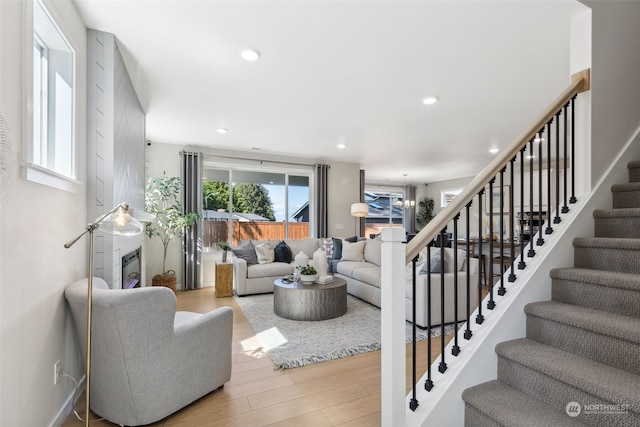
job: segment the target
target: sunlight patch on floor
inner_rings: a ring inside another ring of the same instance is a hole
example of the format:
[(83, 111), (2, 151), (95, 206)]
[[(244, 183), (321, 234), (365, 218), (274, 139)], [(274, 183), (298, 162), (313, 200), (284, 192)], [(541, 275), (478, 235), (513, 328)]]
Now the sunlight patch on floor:
[(261, 332), (250, 338), (241, 341), (241, 344), (244, 354), (257, 358), (265, 356), (269, 350), (286, 344), (288, 341), (276, 327), (271, 328)]

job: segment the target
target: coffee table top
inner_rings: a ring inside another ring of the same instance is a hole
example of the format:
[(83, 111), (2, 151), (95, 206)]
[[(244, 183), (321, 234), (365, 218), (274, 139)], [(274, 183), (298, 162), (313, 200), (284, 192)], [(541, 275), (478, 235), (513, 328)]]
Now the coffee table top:
[(286, 281), (282, 278), (276, 279), (273, 284), (282, 288), (291, 289), (307, 289), (311, 290), (320, 289), (331, 289), (344, 286), (346, 285), (346, 280), (341, 278), (334, 277), (334, 281), (324, 284), (305, 284), (300, 281), (294, 282), (290, 281)]

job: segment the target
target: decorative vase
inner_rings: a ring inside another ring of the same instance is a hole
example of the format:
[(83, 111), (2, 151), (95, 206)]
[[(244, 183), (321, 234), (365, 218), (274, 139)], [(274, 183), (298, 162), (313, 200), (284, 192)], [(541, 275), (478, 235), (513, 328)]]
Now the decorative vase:
[(227, 262), (227, 251), (225, 250), (223, 250), (222, 255), (222, 262), (225, 263)]
[(317, 272), (317, 276), (320, 278), (327, 276), (328, 269), (327, 258), (326, 252), (321, 248), (320, 248), (314, 252), (313, 257), (313, 265)]
[(300, 251), (295, 257), (295, 259), (294, 263), (296, 268), (301, 267), (299, 268), (306, 267), (308, 264), (309, 259), (308, 257), (304, 252)]
[(317, 275), (302, 275), (301, 273), (300, 277), (303, 284), (310, 284), (314, 283)]

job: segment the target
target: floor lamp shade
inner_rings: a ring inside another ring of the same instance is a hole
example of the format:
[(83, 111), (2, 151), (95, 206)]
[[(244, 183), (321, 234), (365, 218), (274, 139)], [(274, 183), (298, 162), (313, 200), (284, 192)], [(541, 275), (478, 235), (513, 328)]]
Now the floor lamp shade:
[(368, 215), (369, 211), (368, 204), (364, 203), (353, 203), (351, 206), (351, 215), (355, 217), (365, 217)]
[(126, 202), (118, 205), (105, 214), (98, 218), (92, 223), (88, 224), (83, 232), (74, 239), (66, 243), (64, 247), (69, 248), (75, 244), (81, 237), (88, 233), (89, 237), (88, 260), (87, 318), (86, 343), (86, 377), (85, 410), (85, 426), (89, 427), (90, 403), (91, 337), (93, 264), (94, 230), (100, 230), (109, 234), (124, 236), (134, 236), (142, 233), (144, 229), (143, 225), (129, 214), (129, 208)]

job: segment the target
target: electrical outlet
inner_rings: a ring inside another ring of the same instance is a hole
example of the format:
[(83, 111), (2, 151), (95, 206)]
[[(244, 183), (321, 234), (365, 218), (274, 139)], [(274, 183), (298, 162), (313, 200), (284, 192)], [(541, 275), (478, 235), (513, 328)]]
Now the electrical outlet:
[(59, 360), (54, 363), (54, 371), (53, 384), (57, 386), (58, 381), (59, 381), (62, 374), (62, 370), (63, 370), (61, 361)]

